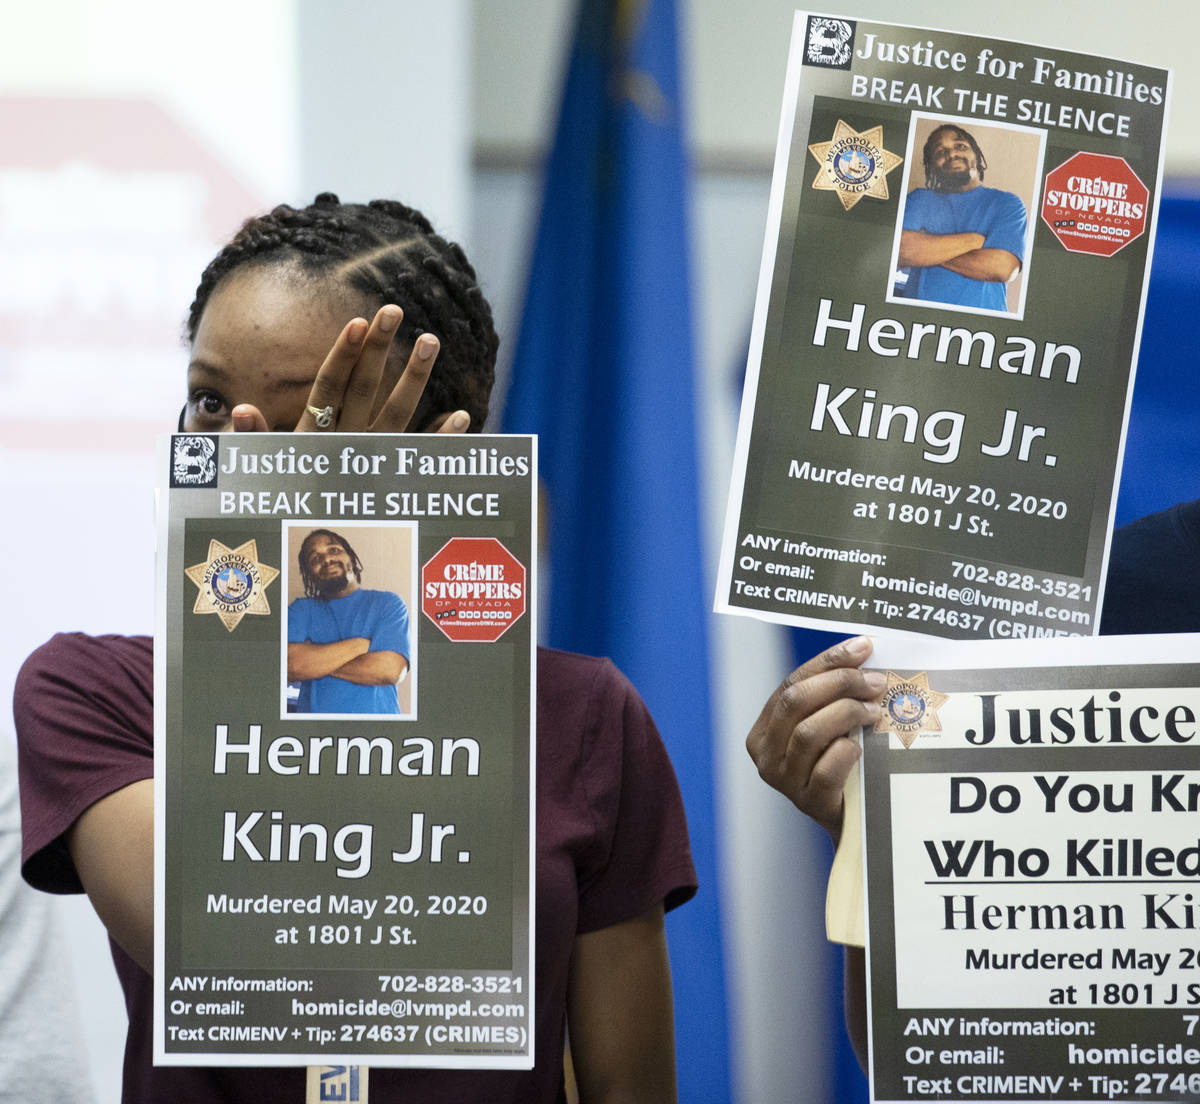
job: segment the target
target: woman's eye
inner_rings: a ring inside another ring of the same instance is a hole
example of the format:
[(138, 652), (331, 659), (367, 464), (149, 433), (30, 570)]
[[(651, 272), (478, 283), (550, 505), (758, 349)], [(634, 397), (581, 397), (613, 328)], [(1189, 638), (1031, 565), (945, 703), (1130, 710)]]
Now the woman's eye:
[(200, 389), (194, 392), (190, 398), (190, 405), (197, 418), (207, 420), (223, 420), (228, 417), (229, 411), (225, 400), (221, 395), (213, 391)]

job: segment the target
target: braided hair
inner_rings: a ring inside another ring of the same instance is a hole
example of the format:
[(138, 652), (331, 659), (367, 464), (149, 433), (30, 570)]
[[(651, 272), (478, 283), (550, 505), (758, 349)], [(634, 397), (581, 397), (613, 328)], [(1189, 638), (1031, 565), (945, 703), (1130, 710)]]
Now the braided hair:
[(978, 179), (982, 183), (987, 166), (987, 161), (978, 143), (971, 133), (960, 127), (953, 124), (942, 124), (934, 129), (929, 135), (923, 148), (923, 163), (927, 186), (934, 191), (940, 191), (942, 187), (942, 178), (933, 165), (933, 153), (937, 140), (943, 133), (951, 132), (958, 138), (967, 142), (973, 151), (976, 161)]
[(439, 413), (464, 408), (471, 416), (471, 430), (480, 431), (487, 414), (498, 342), (489, 305), (478, 285), (476, 273), (460, 246), (439, 236), (422, 213), (393, 200), (375, 199), (366, 204), (343, 204), (334, 193), (320, 193), (310, 206), (299, 209), (282, 204), (266, 214), (249, 219), (205, 269), (190, 308), (186, 329), (189, 342), (194, 341), (200, 319), (214, 289), (233, 271), (245, 265), (295, 264), (304, 276), (337, 281), (365, 296), (371, 309), (397, 302), (405, 314), (396, 336), (396, 347), (405, 357), (419, 335), (430, 331), (441, 339), (442, 349), (411, 424), (418, 429)]
[(363, 572), (361, 561), (348, 541), (339, 534), (329, 529), (320, 528), (314, 530), (307, 535), (302, 543), (298, 553), (298, 562), (300, 575), (307, 598), (322, 598), (320, 589), (307, 564), (307, 556), (310, 543), (315, 537), (322, 536), (341, 545), (346, 552), (351, 562), (351, 568), (357, 580), (361, 584)]

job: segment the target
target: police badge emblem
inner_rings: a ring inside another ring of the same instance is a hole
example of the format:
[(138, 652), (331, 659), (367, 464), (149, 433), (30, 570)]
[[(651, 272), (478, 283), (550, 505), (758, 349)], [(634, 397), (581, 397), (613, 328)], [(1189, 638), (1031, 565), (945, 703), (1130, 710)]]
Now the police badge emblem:
[(925, 671), (905, 679), (889, 670), (887, 674), (887, 685), (880, 702), (882, 712), (874, 727), (874, 732), (879, 734), (894, 733), (905, 748), (910, 748), (920, 732), (942, 732), (942, 726), (936, 710), (949, 700), (949, 696), (931, 689)]
[(196, 614), (216, 614), (229, 632), (233, 632), (244, 615), (269, 615), (271, 611), (265, 593), (266, 587), (278, 577), (280, 570), (259, 562), (256, 541), (252, 539), (232, 550), (217, 539), (211, 539), (207, 560), (185, 569), (185, 574), (199, 589), (192, 612)]
[(831, 141), (810, 144), (808, 149), (819, 165), (812, 187), (816, 190), (834, 190), (846, 211), (850, 210), (865, 196), (887, 200), (890, 196), (885, 175), (903, 163), (903, 158), (884, 149), (882, 124), (859, 132), (839, 118)]

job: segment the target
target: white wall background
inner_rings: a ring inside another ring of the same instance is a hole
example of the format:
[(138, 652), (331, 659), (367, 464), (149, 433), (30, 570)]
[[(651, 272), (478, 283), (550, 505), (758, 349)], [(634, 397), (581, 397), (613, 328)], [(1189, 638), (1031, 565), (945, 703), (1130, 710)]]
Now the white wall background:
[[(5, 34), (0, 37), (0, 122), (30, 97), (116, 97), (155, 104), (213, 160), (208, 169), (150, 179), (155, 194), (205, 194), (214, 164), (260, 207), (333, 189), (351, 200), (394, 194), (425, 209), (476, 261), (504, 337), (513, 337), (539, 189), (540, 156), (553, 123), (572, 4), (564, 0), (362, 0), (334, 5), (315, 0), (218, 0), (198, 8), (133, 0), (64, 0), (39, 7), (2, 0)], [(184, 206), (171, 225), (190, 275), (172, 295), (149, 293), (92, 261), (87, 280), (71, 279), (73, 242), (128, 259), (153, 253), (130, 238), (130, 223), (65, 162), (37, 180), (60, 188), (62, 220), (42, 228), (54, 263), (35, 284), (38, 326), (17, 327), (0, 296), (0, 488), (20, 539), (0, 542), (5, 631), (0, 637), (0, 695), (7, 701), (21, 659), (55, 630), (148, 632), (152, 624), (151, 437), (172, 426), (181, 401), (184, 355), (176, 337), (200, 263), (237, 221), (216, 225)], [(745, 729), (788, 663), (775, 629), (730, 617), (719, 622), (723, 694), (718, 742), (732, 1025), (739, 1100), (749, 1104), (791, 1103), (804, 1083), (806, 1099), (825, 1100), (827, 1048), (804, 997), (822, 983), (828, 958), (820, 943), (825, 844), (784, 801), (763, 790), (741, 747)], [(792, 6), (777, 0), (681, 0), (697, 179), (692, 198), (697, 336), (704, 380), (711, 560), (726, 487), (737, 396), (758, 267)], [(861, 0), (845, 14), (1035, 41), (1177, 68), (1167, 162), (1177, 190), (1200, 171), (1200, 79), (1191, 63), (1200, 10), (1191, 0), (1142, 0), (1135, 16), (1106, 14), (1091, 3), (1032, 0)], [(117, 1101), (123, 1013), (101, 934), (84, 901), (62, 902), (72, 932), (98, 1101)], [(21, 149), (0, 152), (0, 289), (32, 282), (12, 265), (29, 226), (18, 200), (30, 179)], [(136, 320), (129, 333), (104, 328), (115, 312)], [(127, 301), (96, 294), (112, 286), (129, 289)], [(119, 194), (137, 181), (101, 176)]]

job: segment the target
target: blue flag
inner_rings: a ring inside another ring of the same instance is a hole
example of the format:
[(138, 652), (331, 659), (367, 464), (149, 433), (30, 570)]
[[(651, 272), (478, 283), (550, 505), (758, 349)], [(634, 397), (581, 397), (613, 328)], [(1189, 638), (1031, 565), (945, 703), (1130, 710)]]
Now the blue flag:
[(508, 432), (538, 432), (549, 558), (548, 644), (613, 659), (642, 693), (658, 723), (681, 781), (701, 890), (697, 899), (667, 917), (676, 1001), (680, 1100), (726, 1102), (730, 1088), (713, 809), (709, 662), (707, 637), (709, 590), (702, 567), (688, 255), (688, 193), (673, 0), (582, 0), (552, 154), (503, 424)]

